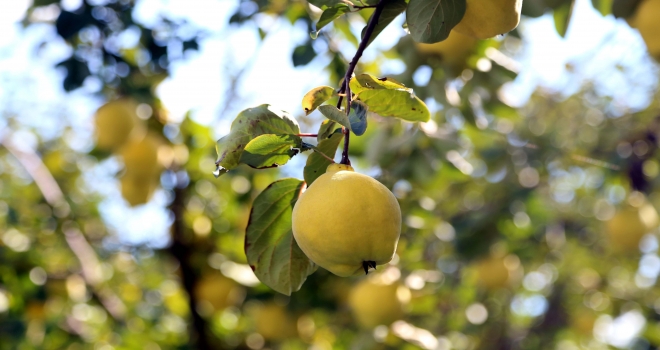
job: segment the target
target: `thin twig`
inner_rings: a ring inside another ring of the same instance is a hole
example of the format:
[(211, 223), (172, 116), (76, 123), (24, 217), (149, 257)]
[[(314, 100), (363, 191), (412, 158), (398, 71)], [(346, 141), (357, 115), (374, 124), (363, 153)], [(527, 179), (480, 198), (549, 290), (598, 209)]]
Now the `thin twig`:
[(300, 133), (295, 136), (304, 137), (317, 137), (318, 135), (319, 134), (307, 133)]
[(334, 159), (331, 158), (318, 149), (316, 146), (311, 145), (307, 145), (307, 147), (311, 148), (311, 149), (319, 154), (328, 160), (332, 163), (335, 163)]
[[(341, 94), (345, 93), (346, 99), (346, 114), (349, 115), (350, 111), (351, 100), (350, 81), (354, 72), (358, 62), (367, 46), (378, 22), (380, 16), (385, 6), (385, 0), (380, 0), (378, 4), (376, 5), (375, 10), (367, 25), (364, 36), (354, 56), (349, 65), (339, 92)], [(350, 161), (348, 156), (348, 152), (350, 139), (350, 131), (344, 127), (342, 128), (345, 138), (341, 161), (340, 163), (350, 165)], [(344, 97), (340, 96), (338, 101), (337, 108), (340, 108)]]

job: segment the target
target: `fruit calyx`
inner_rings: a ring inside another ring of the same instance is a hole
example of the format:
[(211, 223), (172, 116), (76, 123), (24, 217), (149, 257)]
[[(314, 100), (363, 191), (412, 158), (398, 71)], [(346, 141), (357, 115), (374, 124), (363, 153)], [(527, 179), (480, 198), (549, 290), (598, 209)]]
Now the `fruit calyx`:
[(368, 275), (369, 268), (377, 269), (376, 268), (376, 262), (374, 261), (363, 261), (362, 265), (366, 275), (367, 273)]

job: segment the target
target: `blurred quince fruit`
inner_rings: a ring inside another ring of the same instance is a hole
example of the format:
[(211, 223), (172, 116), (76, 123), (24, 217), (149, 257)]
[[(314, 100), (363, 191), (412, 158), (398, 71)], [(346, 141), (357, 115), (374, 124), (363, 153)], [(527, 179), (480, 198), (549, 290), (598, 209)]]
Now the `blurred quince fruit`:
[(462, 20), (453, 29), (454, 31), (477, 38), (482, 39), (492, 38), (497, 35), (504, 34), (516, 28), (520, 20), (521, 11), (523, 0), (467, 0), (466, 5), (466, 11)]
[(504, 287), (508, 284), (510, 277), (510, 271), (506, 264), (506, 257), (495, 256), (491, 255), (474, 263), (474, 267), (477, 277), (477, 283), (481, 286), (491, 290)]
[(297, 336), (297, 326), (294, 317), (288, 312), (284, 306), (274, 303), (267, 303), (255, 309), (252, 316), (255, 322), (256, 331), (266, 339), (269, 340), (280, 340)]
[(240, 300), (241, 294), (241, 287), (233, 280), (219, 273), (206, 274), (196, 285), (194, 289), (194, 294), (196, 299), (206, 301), (210, 303), (216, 311), (222, 310), (229, 306), (236, 305)]
[(404, 314), (404, 307), (410, 301), (411, 295), (410, 290), (395, 279), (388, 278), (388, 273), (370, 276), (361, 281), (350, 291), (349, 298), (349, 305), (351, 310), (359, 325), (365, 328), (373, 328), (379, 325), (389, 325), (393, 322), (402, 318)]
[(627, 19), (631, 27), (638, 29), (646, 45), (651, 56), (653, 56), (656, 60), (660, 60), (660, 0), (643, 0), (638, 4), (634, 14), (631, 18)]
[(340, 164), (330, 164), (327, 169), (300, 197), (296, 203), (292, 215), (293, 236), (302, 250), (314, 263), (341, 277), (353, 275), (368, 268), (387, 263), (391, 260), (396, 250), (401, 228), (401, 212), (397, 200), (387, 187), (371, 177), (354, 172), (352, 166)]
[(607, 223), (606, 227), (611, 246), (615, 251), (637, 251), (639, 248), (639, 242), (644, 235), (657, 227), (660, 221), (656, 209), (649, 203), (644, 200), (639, 206), (627, 205), (619, 210)]
[(451, 31), (447, 39), (437, 43), (431, 44), (416, 43), (415, 45), (420, 53), (431, 56), (435, 56), (439, 58), (445, 66), (449, 67), (454, 74), (459, 74), (465, 66), (468, 58), (473, 52), (478, 41), (478, 40), (472, 37), (455, 31)]
[(159, 136), (150, 132), (140, 138), (133, 138), (125, 145), (120, 149), (119, 154), (123, 158), (126, 174), (140, 178), (147, 178), (159, 174), (163, 170), (158, 161), (158, 150), (162, 142)]
[(158, 160), (158, 150), (162, 143), (160, 137), (153, 133), (148, 133), (141, 138), (133, 137), (119, 150), (119, 154), (123, 158), (125, 169), (124, 173), (120, 180), (122, 188), (122, 196), (133, 206), (146, 203), (160, 183), (160, 175), (162, 171), (162, 167)]
[(123, 198), (128, 202), (130, 206), (135, 206), (147, 203), (157, 188), (159, 183), (155, 178), (142, 178), (129, 175), (125, 175), (120, 179), (121, 193)]
[(100, 107), (95, 113), (96, 144), (99, 149), (107, 151), (114, 151), (126, 143), (129, 139), (134, 129), (140, 122), (136, 112), (137, 104), (133, 99), (127, 98), (123, 98), (117, 100), (111, 101)]

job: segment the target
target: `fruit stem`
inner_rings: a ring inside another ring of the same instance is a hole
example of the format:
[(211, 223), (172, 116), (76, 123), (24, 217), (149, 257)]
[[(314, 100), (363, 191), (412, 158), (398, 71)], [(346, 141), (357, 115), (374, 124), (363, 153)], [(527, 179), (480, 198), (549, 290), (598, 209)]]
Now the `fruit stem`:
[[(343, 98), (342, 94), (345, 93), (346, 99), (346, 114), (349, 116), (352, 96), (350, 89), (350, 80), (354, 72), (358, 62), (370, 41), (370, 39), (374, 32), (376, 25), (385, 6), (385, 0), (380, 0), (375, 7), (375, 10), (368, 23), (363, 37), (353, 58), (349, 64), (348, 68), (343, 80), (342, 85), (338, 93), (339, 97), (337, 105), (337, 108), (340, 109), (342, 104)], [(344, 145), (340, 164), (351, 165), (348, 155), (348, 153), (350, 138), (350, 131), (343, 127), (344, 139)]]

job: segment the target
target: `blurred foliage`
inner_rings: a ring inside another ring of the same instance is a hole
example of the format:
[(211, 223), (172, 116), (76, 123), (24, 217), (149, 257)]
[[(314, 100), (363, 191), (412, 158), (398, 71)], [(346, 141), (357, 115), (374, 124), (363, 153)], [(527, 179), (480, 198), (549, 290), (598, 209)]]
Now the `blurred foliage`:
[[(126, 95), (134, 98), (144, 128), (162, 138), (158, 151), (160, 183), (156, 192), (168, 202), (172, 227), (167, 248), (117, 243), (117, 226), (101, 217), (102, 194), (92, 189), (95, 169), (117, 162), (118, 176), (107, 184), (120, 194), (119, 178), (125, 175), (121, 156), (98, 148), (86, 154), (71, 146), (68, 128), (57, 139), (42, 138), (18, 119), (2, 114), (8, 126), (0, 138), (0, 349), (15, 349), (550, 349), (654, 348), (660, 345), (660, 263), (657, 226), (650, 230), (629, 249), (620, 249), (606, 223), (627, 207), (660, 206), (660, 164), (656, 153), (660, 110), (658, 91), (651, 91), (651, 104), (642, 110), (628, 110), (589, 82), (569, 96), (538, 89), (523, 107), (513, 108), (499, 90), (525, 68), (513, 59), (530, 39), (516, 32), (501, 38), (477, 41), (452, 58), (452, 51), (424, 50), (405, 37), (373, 61), (359, 62), (357, 73), (380, 74), (379, 65), (388, 60), (401, 60), (406, 69), (394, 78), (413, 90), (422, 101), (434, 101), (433, 115), (428, 123), (412, 124), (371, 114), (365, 135), (351, 137), (350, 156), (356, 168), (374, 170), (399, 199), (405, 224), (394, 261), (380, 273), (398, 285), (395, 323), (365, 328), (352, 291), (365, 277), (339, 278), (321, 269), (309, 276), (302, 289), (286, 298), (255, 280), (246, 259), (243, 242), (253, 200), (279, 176), (278, 170), (238, 167), (220, 179), (212, 177), (215, 139), (211, 128), (187, 117), (180, 123), (172, 122), (154, 92), (175, 60), (185, 59), (185, 50), (196, 50), (204, 35), (192, 24), (164, 18), (152, 28), (132, 19), (133, 0), (83, 1), (79, 10), (63, 11), (58, 1), (35, 0), (26, 14), (24, 25), (47, 21), (71, 48), (72, 56), (57, 65), (67, 70), (62, 85), (69, 92), (95, 79), (103, 83), (102, 93), (109, 101)], [(307, 65), (318, 56), (326, 57), (327, 85), (338, 86), (350, 60), (338, 46), (357, 47), (359, 31), (372, 11), (367, 9), (340, 17), (318, 34), (319, 46), (310, 39), (290, 53), (293, 65)], [(304, 2), (280, 0), (240, 0), (229, 22), (236, 27), (253, 23), (263, 40), (269, 31), (259, 26), (259, 16), (281, 17), (291, 24), (300, 23), (312, 33), (321, 11)], [(524, 15), (539, 16), (568, 2), (525, 0)], [(137, 36), (134, 47), (126, 47), (116, 38), (124, 34)], [(592, 3), (606, 16), (613, 1), (599, 0)], [(52, 20), (39, 19), (45, 7), (59, 14)], [(613, 0), (617, 16), (632, 10)], [(27, 134), (34, 136), (36, 149), (21, 143)], [(420, 70), (429, 73), (428, 81), (417, 80)], [(654, 63), (651, 71), (657, 81), (658, 69)]]

